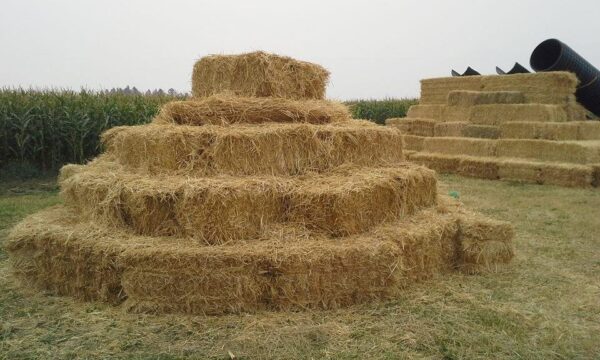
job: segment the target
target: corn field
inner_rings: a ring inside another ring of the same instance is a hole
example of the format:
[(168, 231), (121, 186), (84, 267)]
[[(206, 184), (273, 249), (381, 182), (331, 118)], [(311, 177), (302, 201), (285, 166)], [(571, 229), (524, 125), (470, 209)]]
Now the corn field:
[(100, 92), (93, 92), (13, 90), (0, 90), (0, 171), (10, 165), (31, 166), (44, 172), (55, 171), (66, 163), (82, 163), (96, 156), (100, 151), (99, 135), (108, 128), (120, 125), (132, 125), (146, 123), (154, 116), (162, 103), (173, 100), (172, 96), (146, 96), (139, 94), (112, 94)]
[(380, 124), (384, 124), (386, 119), (390, 118), (405, 117), (409, 107), (418, 103), (418, 99), (385, 99), (381, 100), (355, 100), (346, 102), (350, 107), (354, 118), (367, 119)]

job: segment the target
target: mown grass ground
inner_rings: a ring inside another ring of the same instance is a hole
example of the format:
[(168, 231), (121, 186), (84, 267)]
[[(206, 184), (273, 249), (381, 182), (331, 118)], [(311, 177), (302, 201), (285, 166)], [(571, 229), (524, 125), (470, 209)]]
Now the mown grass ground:
[[(489, 215), (514, 222), (517, 232), (516, 245), (517, 255), (512, 264), (493, 274), (470, 276), (457, 274), (441, 277), (412, 287), (395, 301), (357, 306), (344, 310), (288, 313), (272, 312), (215, 317), (170, 315), (160, 316), (129, 314), (120, 309), (97, 303), (79, 303), (66, 298), (48, 296), (19, 286), (11, 276), (6, 255), (0, 251), (0, 359), (38, 358), (124, 358), (128, 359), (231, 358), (277, 358), (402, 359), (406, 358), (461, 359), (600, 359), (600, 190), (574, 189), (448, 177), (443, 177), (443, 191), (457, 190), (467, 205)], [(5, 238), (8, 228), (28, 213), (59, 202), (55, 187), (51, 181), (22, 184), (13, 183), (0, 185), (0, 243)]]

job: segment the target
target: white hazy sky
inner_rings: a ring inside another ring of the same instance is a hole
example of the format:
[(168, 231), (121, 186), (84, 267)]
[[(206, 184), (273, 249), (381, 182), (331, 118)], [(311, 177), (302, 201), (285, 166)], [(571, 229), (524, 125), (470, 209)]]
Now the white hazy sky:
[(447, 76), (452, 67), (461, 72), (469, 65), (483, 73), (495, 73), (495, 65), (509, 70), (516, 60), (529, 68), (529, 55), (538, 43), (553, 36), (568, 44), (600, 68), (600, 0), (506, 0), (502, 1), (448, 0), (293, 1), (277, 0), (230, 1), (174, 0), (0, 0), (0, 86), (85, 88), (95, 89), (134, 86), (141, 90), (159, 88), (189, 91), (192, 66), (195, 60), (207, 54), (222, 53), (227, 54), (263, 50), (322, 64), (332, 72), (328, 97), (340, 99), (418, 96), (420, 78)]

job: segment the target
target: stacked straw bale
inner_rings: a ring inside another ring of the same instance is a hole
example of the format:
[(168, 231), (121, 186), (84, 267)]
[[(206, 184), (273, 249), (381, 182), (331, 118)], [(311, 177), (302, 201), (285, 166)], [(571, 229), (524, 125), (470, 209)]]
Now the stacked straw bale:
[(438, 171), (488, 179), (502, 179), (568, 186), (597, 187), (600, 179), (600, 122), (585, 120), (590, 114), (574, 100), (577, 80), (573, 74), (562, 72), (498, 76), (478, 76), (421, 80), (421, 103), (410, 108), (405, 119), (387, 119), (387, 124), (401, 130), (404, 135), (405, 153), (408, 159)]
[[(350, 118), (345, 106), (322, 99), (328, 73), (319, 66), (261, 52), (237, 56), (213, 56), (199, 60), (194, 69), (194, 100), (166, 104), (150, 125), (111, 128), (102, 137), (106, 152), (86, 165), (68, 165), (62, 168), (59, 181), (64, 204), (28, 217), (13, 229), (6, 245), (15, 272), (24, 282), (52, 293), (118, 304), (131, 311), (207, 314), (274, 309), (334, 308), (369, 301), (391, 298), (411, 284), (448, 271), (480, 272), (508, 262), (513, 257), (511, 225), (468, 212), (457, 202), (438, 195), (434, 171), (404, 161), (403, 142), (411, 142), (396, 129)], [(423, 135), (434, 136), (435, 121), (424, 120), (410, 125), (422, 134), (411, 138), (427, 147)]]

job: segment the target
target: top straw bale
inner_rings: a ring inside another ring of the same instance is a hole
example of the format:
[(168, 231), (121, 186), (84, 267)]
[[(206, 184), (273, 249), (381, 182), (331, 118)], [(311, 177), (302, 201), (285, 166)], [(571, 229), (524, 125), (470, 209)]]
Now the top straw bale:
[(273, 97), (295, 99), (323, 99), (329, 75), (328, 71), (319, 65), (259, 51), (240, 55), (210, 55), (199, 60), (194, 66), (192, 78), (192, 96), (197, 97), (204, 97), (223, 92), (228, 92), (238, 96), (261, 97)]
[(560, 104), (564, 105), (573, 100), (578, 81), (574, 74), (567, 72), (545, 72), (543, 73), (482, 76), (452, 77), (428, 79), (421, 80), (421, 93), (420, 104), (447, 104), (448, 96), (451, 91), (459, 90), (470, 91), (518, 91), (523, 93), (526, 103)]

